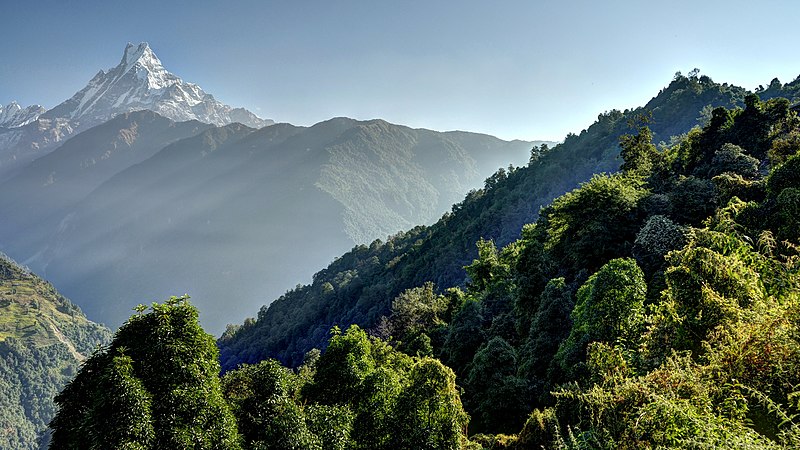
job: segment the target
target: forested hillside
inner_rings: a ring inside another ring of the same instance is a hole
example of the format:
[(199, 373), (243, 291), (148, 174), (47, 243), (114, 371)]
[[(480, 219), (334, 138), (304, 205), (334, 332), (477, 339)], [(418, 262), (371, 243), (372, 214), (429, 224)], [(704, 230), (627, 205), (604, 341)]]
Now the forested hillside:
[(106, 343), (110, 337), (110, 330), (87, 320), (79, 308), (57, 293), (53, 287), (0, 253), (0, 449), (38, 449), (38, 441), (48, 439), (44, 433), (48, 423), (55, 413), (53, 398), (77, 372), (81, 362), (99, 345)]
[[(714, 107), (704, 125), (661, 147), (654, 146), (652, 129), (640, 122), (619, 138), (620, 172), (599, 174), (544, 207), (534, 222), (525, 225), (519, 238), (499, 246), (491, 240), (477, 239), (477, 256), (465, 268), (467, 283), (462, 287), (424, 282), (400, 292), (370, 328), (332, 326), (323, 337), (328, 349), (306, 353), (293, 371), (270, 359), (240, 366), (217, 379), (216, 350), (197, 324), (197, 311), (180, 297), (131, 317), (106, 351), (96, 354), (60, 396), (52, 448), (157, 448), (160, 441), (182, 448), (416, 449), (661, 448), (798, 448), (800, 442), (800, 119), (786, 98), (763, 100), (749, 93), (740, 108)], [(404, 259), (419, 259), (434, 234), (422, 227), (388, 241), (355, 251), (336, 261), (331, 267), (398, 267)], [(364, 293), (392, 289), (359, 279), (357, 273), (340, 271), (319, 287), (331, 303), (302, 305), (295, 317), (280, 309), (284, 323), (299, 317), (324, 318), (336, 308), (382, 313), (383, 306), (363, 296), (351, 305), (337, 301), (336, 290), (358, 283)], [(432, 229), (503, 188), (527, 169), (521, 169), (494, 181)], [(222, 351), (263, 324), (249, 323), (221, 338)], [(251, 340), (247, 357), (256, 358), (280, 342)], [(292, 348), (293, 352), (317, 339), (313, 336)], [(121, 400), (131, 408), (115, 409)], [(282, 355), (295, 363), (292, 352)]]
[(417, 227), (393, 236), (385, 242), (378, 240), (367, 246), (358, 246), (315, 275), (312, 284), (292, 290), (260, 311), (256, 320), (246, 322), (242, 328), (231, 327), (220, 342), (223, 369), (231, 369), (241, 362), (255, 362), (267, 357), (274, 357), (289, 365), (299, 365), (307, 350), (324, 345), (328, 330), (335, 324), (357, 324), (367, 328), (373, 327), (383, 315), (388, 314), (392, 299), (404, 290), (431, 281), (441, 289), (451, 286), (463, 286), (466, 278), (463, 268), (477, 256), (475, 243), (480, 239), (492, 240), (497, 246), (504, 246), (518, 239), (523, 225), (536, 221), (542, 207), (596, 173), (617, 171), (620, 166), (618, 137), (634, 130), (635, 123), (647, 117), (655, 142), (666, 141), (709, 119), (711, 109), (720, 106), (731, 108), (742, 104), (746, 92), (738, 87), (715, 83), (706, 76), (678, 76), (644, 107), (622, 112), (614, 110), (600, 115), (595, 123), (578, 135), (572, 134), (561, 144), (552, 149), (536, 147), (528, 167), (501, 169), (485, 181), (484, 188), (471, 192), (431, 227)]

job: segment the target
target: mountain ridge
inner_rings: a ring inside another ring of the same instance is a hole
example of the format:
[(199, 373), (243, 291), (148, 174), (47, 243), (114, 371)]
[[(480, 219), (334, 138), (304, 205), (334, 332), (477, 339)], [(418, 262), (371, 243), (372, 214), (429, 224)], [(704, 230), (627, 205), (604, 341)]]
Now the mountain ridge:
[(40, 115), (46, 111), (45, 108), (40, 105), (31, 105), (24, 108), (15, 101), (13, 101), (4, 106), (0, 104), (0, 129), (5, 128), (14, 128), (23, 126), (36, 120)]
[(45, 112), (42, 107), (35, 106), (23, 109), (13, 102), (4, 109), (0, 106), (0, 180), (7, 178), (33, 160), (49, 153), (68, 137), (112, 119), (117, 115), (142, 110), (149, 110), (178, 122), (192, 120), (218, 125), (238, 122), (256, 128), (275, 124), (272, 120), (260, 118), (244, 108), (235, 108), (222, 103), (195, 84), (186, 82), (166, 70), (147, 42), (136, 45), (128, 43), (119, 63), (106, 71), (101, 70), (81, 89), (68, 99)]
[(73, 136), (57, 149), (24, 168), (0, 186), (18, 195), (0, 198), (0, 210), (17, 212), (0, 226), (0, 247), (58, 285), (69, 297), (78, 298), (89, 313), (111, 323), (119, 323), (131, 307), (146, 299), (189, 293), (202, 308), (205, 324), (220, 333), (224, 313), (244, 314), (243, 306), (223, 307), (213, 300), (234, 295), (248, 305), (268, 292), (277, 294), (312, 275), (307, 267), (318, 267), (355, 245), (388, 236), (404, 228), (432, 222), (499, 165), (527, 162), (532, 142), (509, 142), (483, 135), (414, 129), (377, 119), (365, 121), (337, 117), (305, 128), (283, 123), (257, 129), (238, 124), (214, 126), (191, 122), (174, 122), (148, 110), (126, 114)]

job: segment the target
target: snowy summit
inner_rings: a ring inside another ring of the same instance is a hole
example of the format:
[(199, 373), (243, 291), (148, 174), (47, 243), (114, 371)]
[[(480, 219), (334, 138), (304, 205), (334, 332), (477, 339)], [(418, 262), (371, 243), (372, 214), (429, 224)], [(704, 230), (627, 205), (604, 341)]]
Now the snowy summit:
[(273, 124), (271, 120), (262, 119), (246, 109), (232, 107), (219, 102), (211, 95), (204, 92), (198, 85), (186, 82), (166, 70), (148, 44), (144, 42), (137, 45), (127, 44), (122, 59), (116, 67), (97, 73), (86, 86), (71, 98), (43, 114), (42, 118), (66, 118), (79, 123), (81, 128), (104, 122), (121, 113), (144, 109), (151, 110), (176, 121), (196, 120), (217, 125), (222, 125), (237, 122), (257, 128)]
[(41, 105), (31, 105), (23, 109), (17, 102), (13, 101), (6, 106), (0, 105), (0, 127), (9, 128), (14, 128), (23, 126), (36, 120), (45, 110)]

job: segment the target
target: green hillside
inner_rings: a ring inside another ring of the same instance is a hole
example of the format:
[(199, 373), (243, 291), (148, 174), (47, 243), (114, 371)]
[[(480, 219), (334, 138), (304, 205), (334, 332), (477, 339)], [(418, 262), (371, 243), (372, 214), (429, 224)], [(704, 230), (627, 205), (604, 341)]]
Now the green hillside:
[[(469, 209), (469, 204), (495, 192), (493, 206), (510, 194), (501, 192), (525, 174), (525, 168), (488, 183), (486, 189), (431, 229), (420, 228), (384, 243), (356, 249), (316, 275), (315, 284), (297, 289), (260, 313), (260, 319), (229, 330), (220, 340), (224, 367), (257, 360), (276, 347), (276, 356), (295, 364), (294, 353), (316, 338), (316, 328), (363, 321), (370, 331), (409, 355), (435, 357), (454, 370), (470, 420), (470, 438), (487, 448), (719, 448), (795, 448), (800, 441), (797, 398), (800, 385), (800, 251), (797, 219), (800, 172), (800, 120), (784, 97), (762, 102), (753, 94), (744, 97), (744, 108), (714, 108), (705, 124), (660, 149), (652, 143), (652, 130), (641, 123), (619, 139), (621, 173), (597, 175), (541, 210), (536, 222), (523, 227), (521, 238), (500, 247), (490, 240), (477, 240), (477, 255), (466, 268), (467, 284), (444, 291), (453, 284), (422, 284), (400, 291), (387, 305), (379, 297), (438, 246), (432, 240), (448, 238), (433, 231), (445, 221), (473, 219), (487, 207)], [(429, 267), (430, 280), (442, 274)], [(338, 292), (362, 294), (349, 299)], [(295, 309), (275, 308), (293, 302)], [(401, 267), (399, 276), (386, 276)]]
[[(294, 370), (273, 359), (238, 365), (218, 378), (217, 351), (197, 323), (197, 310), (180, 297), (142, 309), (123, 326), (105, 351), (95, 354), (57, 399), (61, 409), (53, 423), (54, 448), (157, 448), (165, 442), (172, 448), (233, 449), (558, 449), (719, 448), (791, 449), (800, 447), (800, 118), (788, 99), (776, 96), (766, 101), (748, 93), (739, 108), (713, 107), (705, 121), (668, 145), (656, 147), (647, 120), (634, 123), (631, 132), (619, 136), (619, 172), (598, 174), (543, 207), (535, 221), (524, 226), (520, 237), (500, 247), (492, 240), (477, 239), (477, 254), (464, 269), (467, 281), (462, 287), (425, 282), (400, 291), (367, 330), (333, 325), (320, 339), (328, 348), (307, 352)], [(383, 310), (380, 302), (370, 305), (367, 296), (349, 304), (336, 291), (383, 293), (392, 279), (373, 275), (403, 268), (403, 260), (423, 260), (432, 239), (446, 237), (421, 227), (383, 243), (356, 249), (316, 276), (315, 284), (288, 293), (282, 301), (310, 300), (293, 310), (267, 308), (259, 319), (229, 330), (219, 341), (229, 365), (269, 352), (273, 345), (291, 349), (284, 358), (316, 339), (316, 325), (344, 313), (363, 320)], [(522, 169), (488, 180), (482, 194), (466, 201), (450, 217), (466, 216), (470, 203), (507, 189)], [(277, 330), (256, 333), (268, 321)], [(311, 303), (315, 294), (328, 301)], [(306, 336), (292, 332), (306, 326)]]
[(328, 329), (334, 325), (358, 324), (367, 328), (374, 326), (381, 316), (388, 313), (392, 300), (402, 291), (430, 281), (440, 287), (463, 286), (465, 281), (464, 267), (477, 256), (475, 244), (479, 239), (491, 240), (500, 247), (518, 239), (523, 225), (536, 221), (540, 209), (559, 196), (591, 178), (596, 173), (617, 171), (620, 166), (618, 137), (632, 131), (637, 120), (647, 117), (656, 142), (669, 140), (705, 120), (702, 112), (719, 106), (730, 107), (741, 105), (746, 92), (738, 87), (716, 83), (707, 77), (677, 77), (644, 107), (626, 111), (611, 111), (601, 114), (596, 122), (578, 135), (571, 134), (558, 147), (536, 151), (527, 167), (500, 170), (486, 180), (482, 189), (472, 191), (431, 227), (418, 227), (397, 234), (386, 242), (378, 240), (369, 245), (357, 246), (315, 275), (312, 284), (292, 290), (260, 311), (256, 321), (249, 321), (234, 334), (226, 333), (220, 344), (223, 369), (230, 369), (240, 362), (253, 362), (273, 356), (286, 364), (299, 365), (308, 349), (324, 345)]
[(59, 294), (51, 285), (0, 254), (0, 385), (0, 449), (37, 449), (38, 442), (55, 412), (53, 398), (74, 375), (85, 358), (92, 353), (95, 347), (108, 341), (111, 333), (107, 328), (89, 321), (77, 307)]

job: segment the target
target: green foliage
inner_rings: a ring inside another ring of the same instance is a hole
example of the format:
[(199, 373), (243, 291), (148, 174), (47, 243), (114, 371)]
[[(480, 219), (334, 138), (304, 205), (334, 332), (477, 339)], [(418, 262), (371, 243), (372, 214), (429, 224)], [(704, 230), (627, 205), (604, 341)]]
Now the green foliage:
[(766, 197), (765, 184), (763, 179), (756, 181), (748, 180), (737, 174), (728, 173), (715, 176), (712, 180), (718, 192), (718, 204), (727, 204), (733, 197), (748, 201), (761, 201)]
[(272, 359), (253, 365), (244, 365), (219, 379), (215, 346), (197, 323), (197, 311), (182, 298), (172, 298), (163, 304), (153, 304), (151, 312), (139, 311), (118, 331), (108, 349), (95, 353), (56, 399), (60, 410), (52, 422), (53, 438), (49, 448), (82, 449), (114, 448), (143, 450), (157, 448), (342, 450), (347, 449), (461, 449), (466, 442), (467, 415), (463, 410), (453, 371), (434, 359), (409, 357), (353, 325), (344, 334), (337, 328), (332, 329), (329, 347), (321, 356), (311, 354), (296, 374)]
[(663, 369), (656, 370), (644, 377), (627, 377), (610, 380), (583, 390), (574, 385), (566, 386), (554, 394), (558, 397), (557, 413), (573, 415), (570, 422), (577, 425), (571, 429), (579, 448), (640, 448), (644, 445), (653, 448), (696, 448), (701, 449), (724, 448), (780, 448), (767, 438), (760, 435), (740, 422), (733, 421), (714, 408), (714, 397), (718, 389), (707, 381), (692, 363), (682, 358), (669, 360)]
[(554, 271), (554, 266), (551, 262), (548, 254), (545, 250), (545, 243), (547, 238), (545, 214), (540, 218), (539, 223), (526, 225), (522, 232), (522, 247), (514, 271), (516, 290), (514, 309), (520, 320), (518, 326), (522, 335), (530, 324), (539, 307), (540, 296), (548, 283)]
[(562, 341), (566, 339), (572, 326), (572, 319), (570, 315), (575, 305), (572, 291), (566, 284), (563, 278), (554, 278), (548, 282), (545, 288), (528, 335), (528, 340), (523, 350), (525, 357), (521, 367), (522, 372), (525, 377), (543, 379), (547, 373), (547, 368)]
[[(197, 321), (197, 310), (186, 302), (186, 297), (173, 298), (162, 304), (153, 304), (150, 313), (133, 315), (118, 331), (108, 349), (96, 353), (86, 362), (77, 375), (56, 398), (59, 409), (51, 424), (53, 434), (50, 449), (158, 448), (225, 449), (239, 448), (239, 439), (234, 418), (223, 399), (218, 374), (217, 350), (212, 337), (204, 332)], [(106, 425), (105, 429), (95, 426), (102, 423)], [(121, 412), (118, 401), (125, 407)]]
[(375, 370), (375, 357), (372, 353), (373, 347), (366, 333), (354, 326), (343, 335), (334, 330), (328, 348), (317, 364), (317, 371), (312, 384), (306, 386), (306, 395), (314, 401), (324, 404), (334, 404), (344, 399), (359, 399), (367, 375)]
[(539, 398), (544, 395), (549, 367), (561, 344), (567, 338), (572, 327), (572, 320), (570, 315), (574, 307), (573, 291), (566, 284), (564, 278), (556, 278), (549, 281), (542, 294), (541, 300), (526, 341), (520, 352), (522, 356), (519, 368), (519, 373), (522, 378), (528, 381), (533, 398)]
[(469, 300), (464, 305), (455, 315), (449, 327), (441, 356), (448, 366), (455, 368), (457, 374), (464, 375), (468, 364), (472, 361), (475, 353), (484, 341), (483, 322), (483, 316), (481, 310), (481, 306), (477, 301)]
[(637, 135), (624, 135), (620, 138), (621, 156), (624, 161), (620, 169), (624, 172), (645, 176), (651, 173), (654, 167), (660, 169), (662, 164), (662, 156), (652, 143), (652, 133), (649, 127), (644, 126), (639, 128)]
[[(800, 151), (800, 133), (796, 129), (792, 130), (790, 129), (786, 134), (778, 137), (772, 142), (772, 146), (768, 152), (768, 156), (771, 162), (775, 165), (785, 162), (787, 158), (796, 154)], [(798, 120), (795, 112), (793, 120)]]
[(641, 324), (646, 287), (641, 270), (632, 258), (611, 260), (596, 273), (578, 290), (576, 307), (573, 313), (573, 330), (587, 334), (591, 341), (613, 342), (618, 339), (632, 340), (637, 335)]
[(672, 221), (667, 217), (660, 215), (652, 215), (638, 232), (635, 239), (632, 254), (640, 266), (651, 273), (661, 268), (665, 262), (665, 257), (670, 251), (680, 249), (686, 242), (685, 229)]
[[(262, 449), (300, 449), (319, 448), (313, 446), (317, 437), (308, 430), (302, 410), (296, 403), (294, 397), (298, 382), (297, 377), (274, 360), (267, 360), (255, 365), (246, 366), (226, 374), (222, 379), (223, 394), (236, 420), (245, 448)], [(318, 411), (314, 417), (324, 416), (324, 412)]]
[(474, 260), (472, 264), (465, 267), (467, 274), (470, 278), (469, 287), (475, 291), (481, 291), (491, 284), (493, 279), (508, 276), (508, 267), (501, 263), (499, 255), (494, 242), (481, 239), (477, 244), (478, 250), (478, 259)]
[(781, 238), (791, 240), (795, 242), (800, 241), (800, 188), (788, 188), (782, 190), (776, 200), (777, 211), (775, 225), (777, 235)]
[(789, 101), (784, 98), (773, 98), (763, 102), (755, 95), (751, 94), (745, 98), (745, 109), (737, 119), (737, 125), (732, 131), (732, 138), (730, 142), (736, 143), (742, 147), (750, 150), (751, 155), (761, 160), (765, 158), (775, 136), (772, 132), (781, 130), (785, 121), (792, 119), (789, 108)]
[(422, 287), (407, 290), (400, 294), (392, 303), (392, 322), (396, 330), (402, 330), (401, 334), (405, 335), (428, 329), (441, 324), (439, 316), (443, 314), (447, 306), (446, 299), (442, 296), (437, 296), (434, 292), (434, 284), (429, 282)]
[(39, 348), (14, 338), (6, 338), (0, 345), (0, 423), (0, 429), (4, 430), (0, 435), (0, 448), (23, 449), (35, 449), (39, 447), (37, 441), (41, 440), (46, 443), (48, 436), (45, 431), (56, 410), (53, 398), (77, 371), (80, 365), (66, 347), (61, 345), (51, 345)]
[(528, 417), (521, 431), (520, 431), (516, 448), (522, 450), (529, 450), (554, 447), (559, 436), (558, 421), (555, 410), (551, 408), (546, 408), (543, 410), (535, 409)]
[(640, 203), (648, 193), (640, 179), (621, 174), (596, 176), (579, 188), (555, 200), (548, 217), (548, 240), (546, 248), (562, 260), (564, 265), (576, 271), (581, 268), (594, 271), (613, 258), (628, 254), (636, 233), (639, 230), (642, 218)]
[(716, 188), (710, 180), (691, 176), (679, 178), (674, 187), (668, 195), (671, 203), (671, 216), (677, 223), (688, 225), (698, 225), (706, 218), (713, 213), (717, 205), (717, 193)]
[(307, 380), (302, 376), (296, 375), (273, 360), (267, 360), (255, 365), (245, 365), (226, 374), (222, 379), (224, 395), (236, 418), (244, 449), (292, 449), (343, 450), (351, 443), (350, 436), (352, 429), (353, 415), (349, 407), (314, 404), (303, 405), (298, 396), (299, 391)]
[(800, 155), (794, 155), (773, 169), (767, 178), (767, 191), (771, 197), (777, 197), (784, 189), (791, 188), (800, 188)]
[(586, 362), (585, 357), (587, 346), (592, 342), (620, 343), (630, 349), (634, 349), (644, 324), (644, 305), (647, 289), (642, 271), (633, 259), (615, 259), (604, 265), (597, 273), (592, 275), (578, 291), (576, 306), (572, 313), (573, 325), (571, 332), (556, 354), (555, 359), (566, 379), (575, 379), (581, 377)]
[(526, 386), (523, 380), (517, 377), (516, 370), (518, 363), (517, 351), (501, 337), (495, 336), (478, 350), (469, 366), (465, 381), (465, 388), (469, 394), (465, 398), (465, 402), (472, 413), (472, 432), (489, 432), (512, 433), (520, 428), (528, 406), (525, 401)]
[(681, 251), (673, 254), (670, 258), (671, 267), (666, 272), (666, 288), (663, 301), (658, 305), (651, 332), (654, 336), (652, 346), (655, 351), (662, 352), (666, 349), (691, 349), (697, 351), (701, 342), (707, 337), (709, 332), (719, 326), (731, 323), (739, 318), (742, 307), (762, 298), (765, 292), (756, 271), (747, 264), (749, 244), (714, 231), (697, 231), (694, 240)]
[(413, 365), (408, 376), (408, 383), (398, 396), (394, 410), (393, 419), (397, 428), (396, 433), (389, 440), (390, 448), (423, 449), (460, 449), (464, 438), (462, 434), (468, 422), (468, 417), (462, 408), (455, 382), (455, 373), (435, 359), (422, 358)]
[(346, 406), (334, 406), (326, 405), (313, 404), (304, 406), (304, 411), (308, 428), (311, 433), (316, 436), (321, 445), (321, 450), (345, 450), (351, 442), (350, 437), (354, 418), (351, 409)]
[(436, 360), (429, 358), (413, 358), (396, 351), (380, 340), (369, 338), (363, 330), (353, 326), (343, 334), (333, 334), (328, 347), (317, 363), (314, 377), (303, 389), (303, 398), (314, 403), (335, 408), (349, 408), (353, 414), (350, 448), (377, 449), (415, 449), (419, 448), (442, 449), (458, 449), (465, 438), (463, 434), (468, 419), (462, 408), (453, 372)]
[(89, 435), (86, 448), (110, 448), (143, 449), (154, 448), (155, 434), (152, 421), (152, 399), (140, 380), (135, 377), (132, 359), (122, 353), (103, 363), (96, 389), (104, 394), (91, 399), (91, 415), (97, 422), (84, 424), (88, 429)]
[(757, 158), (747, 155), (742, 148), (734, 144), (726, 143), (720, 149), (715, 152), (708, 175), (709, 178), (724, 173), (730, 173), (739, 175), (745, 178), (750, 179), (757, 177), (760, 171), (758, 171), (760, 162)]
[(434, 284), (430, 282), (421, 287), (409, 289), (400, 294), (392, 303), (392, 312), (390, 318), (390, 330), (392, 337), (400, 341), (400, 349), (411, 355), (426, 356), (432, 356), (433, 349), (429, 333), (436, 332), (437, 328), (445, 325), (444, 318), (450, 305), (450, 298), (434, 293)]

